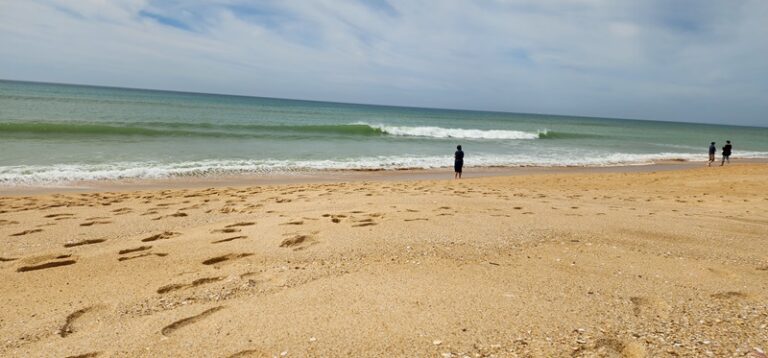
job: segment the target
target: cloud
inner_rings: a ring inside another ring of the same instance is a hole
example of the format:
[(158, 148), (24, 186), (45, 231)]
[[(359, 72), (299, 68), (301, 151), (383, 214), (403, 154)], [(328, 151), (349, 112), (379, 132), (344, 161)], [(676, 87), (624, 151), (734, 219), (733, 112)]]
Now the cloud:
[(533, 0), (466, 2), (462, 1), (368, 0), (331, 1), (269, 0), (254, 2), (240, 0), (68, 1), (58, 0), (10, 1), (0, 4), (0, 78), (182, 90), (352, 102), (543, 113), (767, 125), (768, 101), (768, 24), (768, 3), (760, 0), (714, 1), (681, 1)]

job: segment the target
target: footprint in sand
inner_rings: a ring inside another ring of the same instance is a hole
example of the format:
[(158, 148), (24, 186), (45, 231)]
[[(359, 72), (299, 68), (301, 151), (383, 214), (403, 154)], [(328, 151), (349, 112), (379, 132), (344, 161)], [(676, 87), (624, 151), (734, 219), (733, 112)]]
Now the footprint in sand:
[(80, 226), (87, 227), (92, 226), (98, 224), (111, 224), (112, 222), (113, 221), (105, 220), (95, 220), (93, 221), (89, 221), (81, 223)]
[(206, 310), (199, 314), (176, 321), (165, 327), (161, 331), (161, 335), (167, 336), (180, 329), (184, 327), (197, 322), (207, 317), (224, 308), (224, 306), (219, 306)]
[(365, 223), (361, 223), (352, 225), (352, 227), (361, 227), (374, 226), (378, 224), (374, 222), (363, 222)]
[(177, 217), (186, 217), (189, 215), (183, 212), (175, 212), (177, 213), (161, 216), (152, 219), (150, 219), (154, 221), (159, 220), (166, 218)]
[(241, 239), (245, 239), (249, 237), (248, 236), (242, 235), (238, 236), (236, 236), (219, 240), (217, 240), (210, 243), (214, 244), (228, 242)]
[(593, 348), (599, 356), (615, 356), (617, 355), (628, 358), (635, 358), (644, 357), (647, 355), (643, 346), (636, 342), (627, 342), (614, 338), (607, 337), (609, 338), (600, 338), (596, 340)]
[(226, 277), (209, 277), (197, 279), (188, 284), (171, 284), (163, 286), (157, 289), (157, 294), (164, 294), (170, 292), (199, 286), (223, 280)]
[(255, 222), (237, 222), (239, 223), (229, 224), (231, 225), (226, 225), (225, 228), (239, 227), (246, 226), (250, 226), (255, 225)]
[(118, 260), (120, 262), (133, 259), (152, 256), (152, 255), (160, 257), (164, 257), (168, 255), (167, 253), (156, 253), (146, 252), (148, 253), (144, 253), (132, 256), (127, 256), (119, 257)]
[(77, 242), (73, 242), (65, 243), (63, 246), (66, 248), (75, 247), (79, 246), (95, 244), (104, 242), (107, 239), (88, 239), (90, 240), (85, 240)]
[(286, 236), (291, 236), (282, 240), (279, 247), (284, 248), (291, 248), (295, 251), (303, 250), (310, 246), (314, 245), (318, 243), (315, 235), (319, 232), (314, 232), (310, 234), (303, 234), (293, 233), (283, 234)]
[(231, 253), (233, 254), (230, 254), (214, 257), (206, 260), (201, 263), (204, 265), (212, 265), (223, 262), (242, 258), (254, 255), (253, 253), (243, 253), (237, 254)]
[(330, 217), (332, 222), (335, 223), (340, 223), (342, 219), (347, 217), (346, 215), (340, 214), (323, 214), (322, 217)]
[(368, 219), (355, 220), (355, 223), (357, 224), (353, 224), (352, 227), (360, 227), (373, 226), (378, 224), (371, 218), (366, 218)]
[(18, 221), (6, 220), (0, 220), (0, 226), (11, 225), (15, 225), (20, 223)]
[(67, 358), (94, 358), (99, 357), (102, 353), (98, 351), (94, 352), (92, 352), (75, 355), (64, 357)]
[(308, 239), (311, 237), (307, 235), (296, 235), (292, 237), (284, 239), (279, 246), (280, 247), (293, 247), (299, 245), (303, 243)]
[(216, 229), (211, 231), (211, 233), (234, 233), (242, 231), (240, 230), (242, 229), (234, 228), (225, 228), (223, 229)]
[(44, 230), (40, 229), (32, 229), (28, 230), (26, 230), (16, 233), (8, 235), (10, 236), (22, 236), (34, 233), (42, 232)]
[(45, 215), (44, 218), (54, 218), (65, 217), (69, 217), (74, 216), (74, 214), (68, 213), (61, 213), (57, 214), (53, 214)]
[[(16, 272), (26, 272), (58, 267), (71, 265), (76, 263), (76, 260), (62, 260), (60, 261), (52, 261), (36, 265), (23, 266), (18, 268)], [(60, 255), (55, 259), (62, 259), (67, 258), (71, 255)]]
[(93, 307), (87, 307), (76, 311), (72, 313), (67, 316), (64, 324), (59, 329), (58, 334), (63, 338), (65, 338), (69, 335), (75, 332), (73, 325), (75, 321), (86, 313), (93, 309)]
[(172, 238), (181, 235), (180, 233), (176, 232), (165, 231), (165, 232), (151, 236), (141, 240), (143, 242), (149, 242), (159, 240), (164, 240)]
[(636, 316), (647, 315), (654, 316), (663, 318), (667, 318), (671, 309), (667, 303), (659, 299), (649, 297), (635, 296), (629, 298), (632, 305), (633, 312)]
[(291, 221), (281, 224), (282, 225), (303, 225), (304, 223), (303, 221), (299, 220), (293, 220), (295, 221)]
[(265, 351), (257, 349), (249, 349), (247, 350), (243, 350), (235, 353), (227, 357), (228, 358), (236, 358), (257, 357), (268, 357), (272, 355), (266, 353)]
[(142, 246), (134, 248), (120, 250), (118, 253), (120, 255), (131, 253), (135, 252), (148, 250), (152, 248), (152, 246)]
[(107, 219), (110, 217), (91, 217), (89, 218), (83, 219), (87, 221), (91, 221)]
[(711, 295), (712, 298), (719, 299), (727, 299), (742, 298), (746, 298), (747, 294), (741, 292), (735, 291), (729, 291), (725, 292), (721, 292), (717, 293)]

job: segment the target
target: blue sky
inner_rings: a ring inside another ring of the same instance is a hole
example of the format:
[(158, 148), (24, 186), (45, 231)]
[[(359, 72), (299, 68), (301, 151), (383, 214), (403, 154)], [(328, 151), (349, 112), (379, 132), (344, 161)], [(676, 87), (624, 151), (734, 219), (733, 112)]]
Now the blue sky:
[(440, 0), (283, 0), (277, 1), (203, 0), (0, 0), (0, 78), (348, 102), (433, 107), (768, 126), (768, 17), (768, 0), (656, 0), (634, 1), (610, 0)]

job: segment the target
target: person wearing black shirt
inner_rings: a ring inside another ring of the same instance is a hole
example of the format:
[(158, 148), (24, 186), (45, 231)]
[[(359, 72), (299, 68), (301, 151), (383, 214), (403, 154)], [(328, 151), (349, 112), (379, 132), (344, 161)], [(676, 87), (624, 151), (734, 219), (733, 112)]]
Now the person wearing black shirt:
[(454, 178), (457, 179), (461, 179), (463, 164), (464, 153), (462, 150), (461, 144), (457, 146), (457, 150), (455, 153), (455, 159), (454, 166), (455, 174)]
[(726, 140), (726, 145), (722, 147), (722, 159), (721, 166), (723, 166), (726, 161), (730, 164), (729, 158), (731, 154), (732, 150), (731, 140)]
[(715, 142), (711, 142), (711, 144), (709, 147), (709, 159), (708, 166), (711, 166), (712, 162), (716, 161), (715, 160), (715, 156), (716, 150)]

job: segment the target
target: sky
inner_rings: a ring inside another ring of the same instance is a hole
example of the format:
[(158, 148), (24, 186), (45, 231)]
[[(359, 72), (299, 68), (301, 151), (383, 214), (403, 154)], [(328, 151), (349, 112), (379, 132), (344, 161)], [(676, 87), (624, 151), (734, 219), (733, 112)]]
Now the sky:
[(731, 124), (768, 126), (768, 13), (767, 0), (438, 0), (208, 0), (0, 0), (0, 79), (84, 84), (375, 104)]

